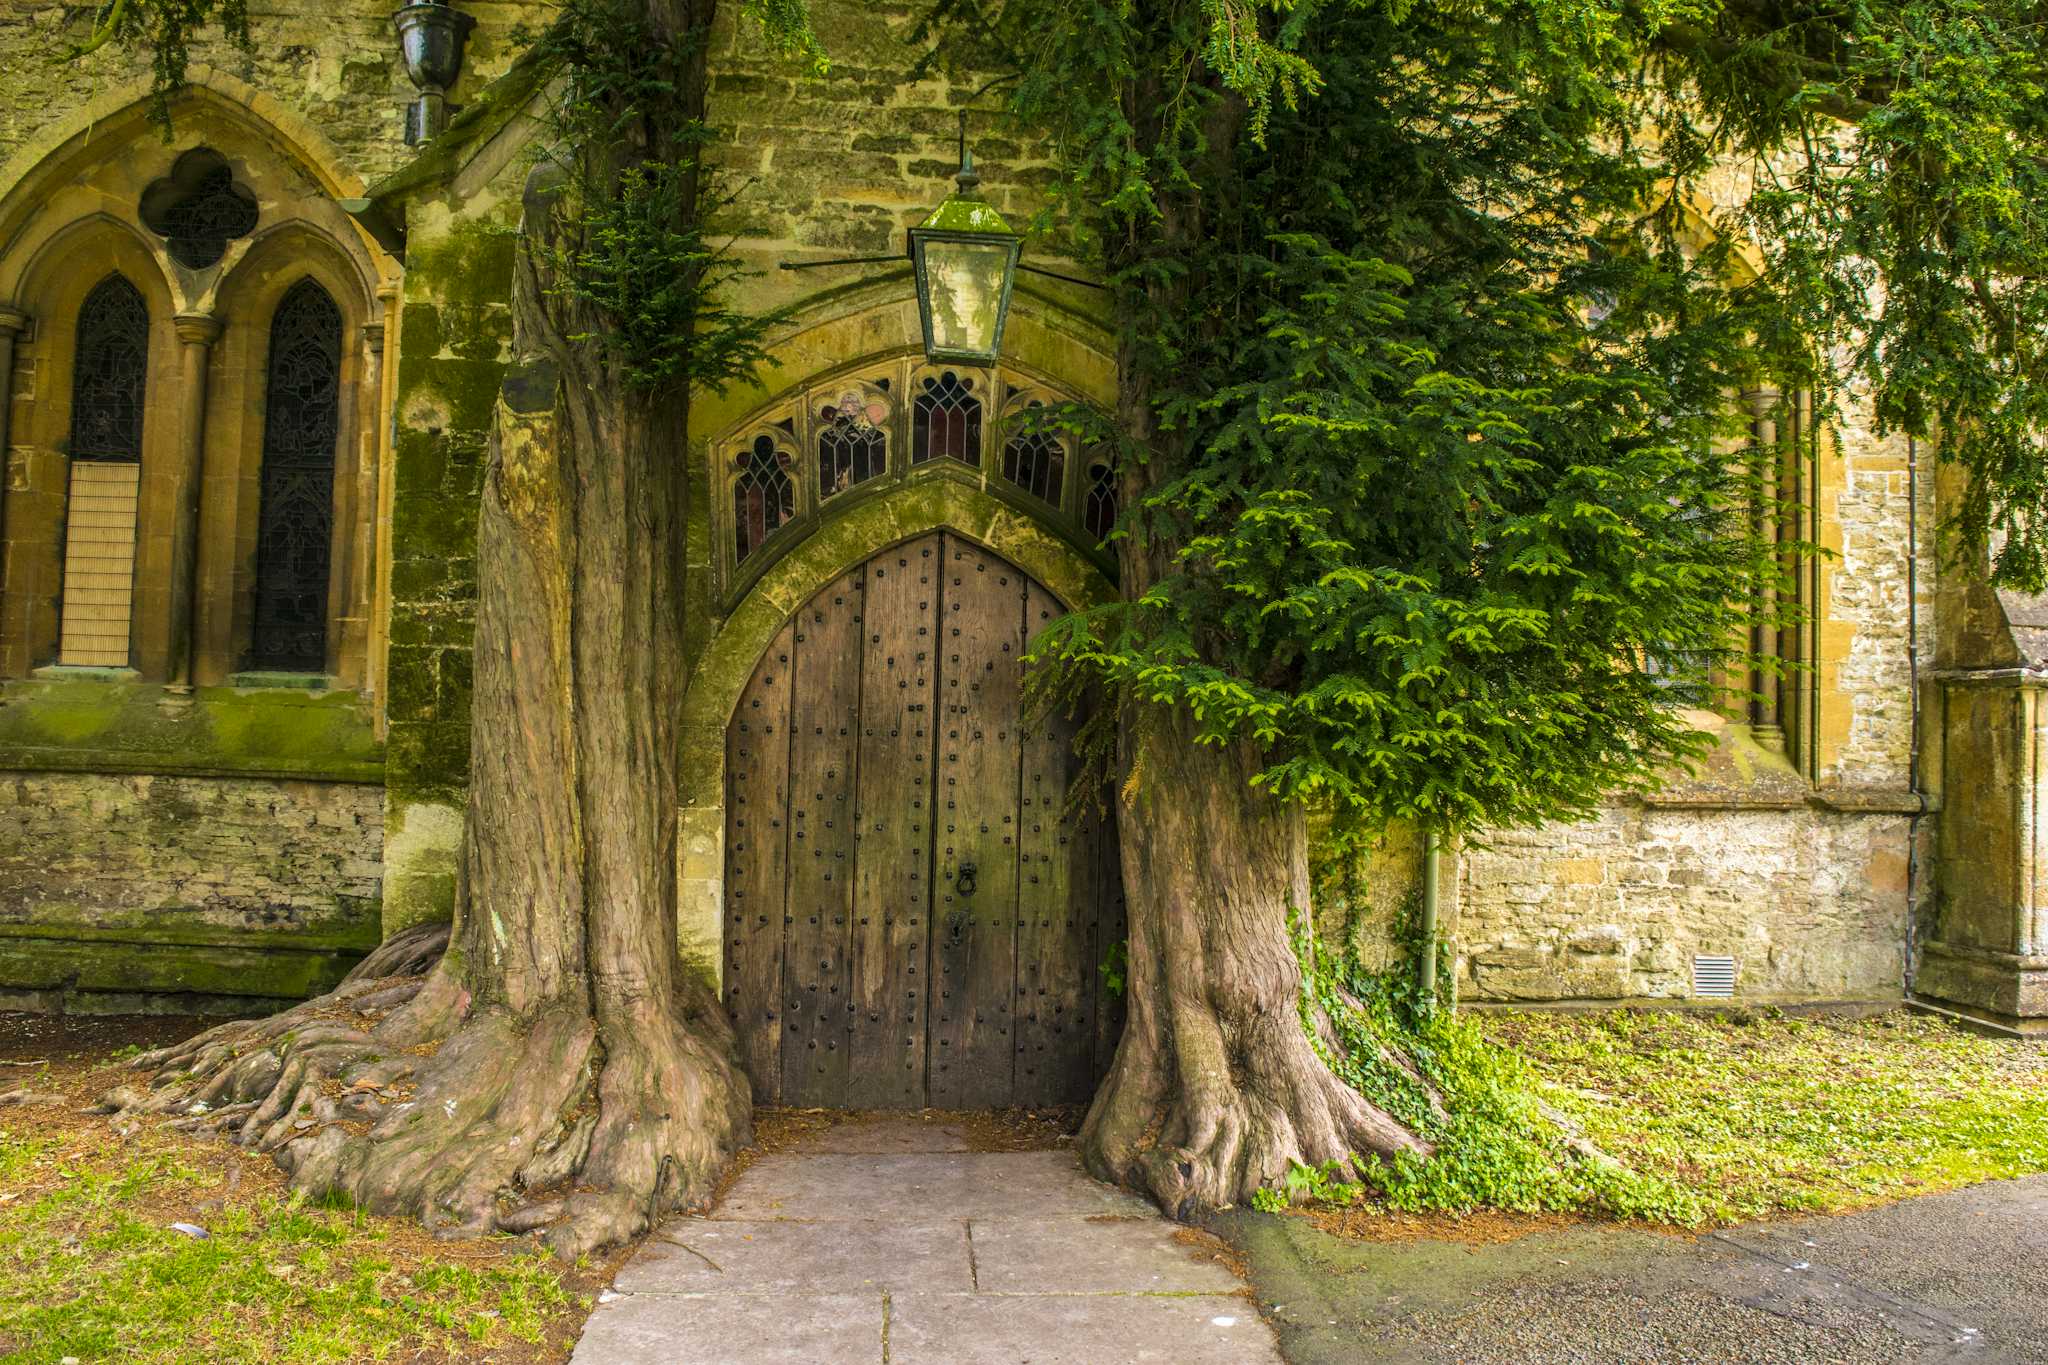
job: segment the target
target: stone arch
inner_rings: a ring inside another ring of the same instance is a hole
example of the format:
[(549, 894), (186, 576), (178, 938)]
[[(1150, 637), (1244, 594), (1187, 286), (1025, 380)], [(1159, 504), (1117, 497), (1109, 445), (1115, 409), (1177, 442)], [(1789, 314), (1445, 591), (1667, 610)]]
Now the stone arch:
[(396, 279), (400, 268), (341, 210), (336, 198), (361, 194), (361, 182), (320, 134), (290, 109), (229, 74), (195, 67), (189, 86), (172, 99), (173, 141), (167, 144), (149, 120), (147, 82), (128, 82), (112, 89), (35, 137), (0, 169), (0, 301), (12, 301), (26, 263), (54, 233), (95, 212), (134, 222), (140, 192), (172, 156), (201, 144), (217, 148), (254, 180), (265, 207), (258, 234), (234, 243), (224, 261), (212, 269), (190, 273), (172, 265), (160, 242), (147, 238), (173, 286), (180, 312), (207, 311), (211, 293), (267, 230), (291, 222), (312, 222), (355, 260), (358, 272), (381, 283)]
[(1116, 589), (1095, 561), (1029, 515), (990, 494), (951, 480), (935, 479), (925, 483), (897, 486), (845, 509), (771, 566), (721, 624), (701, 652), (684, 697), (681, 730), (678, 908), (679, 942), (685, 955), (715, 983), (720, 975), (719, 935), (724, 902), (725, 729), (760, 658), (788, 620), (811, 596), (882, 551), (936, 529), (956, 533), (1017, 566), (1074, 610), (1114, 600)]
[(294, 220), (259, 232), (212, 293), (212, 312), (229, 322), (220, 341), (211, 392), (206, 461), (213, 494), (207, 503), (201, 537), (197, 669), (200, 684), (219, 683), (243, 666), (252, 627), (270, 332), (276, 310), (286, 294), (303, 279), (316, 283), (341, 311), (340, 410), (326, 671), (352, 682), (365, 668), (369, 558), (365, 523), (373, 518), (377, 438), (378, 297), (360, 255), (316, 224)]
[[(367, 675), (368, 594), (380, 422), (383, 311), (399, 269), (334, 202), (362, 186), (321, 136), (290, 110), (228, 74), (200, 68), (173, 101), (171, 142), (150, 123), (146, 82), (120, 85), (42, 133), (9, 162), (0, 183), (0, 305), (27, 320), (14, 357), (33, 390), (12, 444), (28, 447), (22, 497), (9, 499), (8, 520), (33, 531), (45, 521), (58, 491), (73, 295), (99, 277), (100, 257), (114, 256), (151, 301), (151, 386), (139, 518), (134, 663), (147, 682), (218, 684), (243, 666), (251, 598), (264, 368), (270, 320), (279, 297), (297, 278), (313, 277), (344, 312), (342, 428), (337, 463), (335, 549), (328, 636), (336, 645), (323, 671), (352, 686)], [(140, 218), (143, 198), (185, 154), (202, 145), (216, 151), (259, 206), (254, 228), (209, 264), (182, 264)], [(12, 613), (0, 647), (0, 675), (16, 676), (47, 660), (54, 601)], [(41, 592), (59, 537), (39, 533), (7, 537), (9, 591)], [(186, 477), (203, 489), (197, 529), (170, 510)], [(204, 431), (194, 453), (181, 433)]]
[(9, 486), (4, 496), (4, 581), (10, 600), (6, 630), (0, 634), (0, 675), (19, 676), (56, 660), (70, 476), (69, 448), (79, 312), (87, 294), (116, 272), (143, 294), (149, 325), (137, 532), (136, 591), (131, 610), (131, 650), (134, 661), (147, 672), (160, 658), (155, 591), (167, 569), (159, 549), (167, 544), (169, 525), (161, 494), (175, 457), (179, 423), (177, 402), (179, 346), (175, 333), (176, 293), (151, 245), (128, 220), (93, 212), (71, 221), (44, 241), (21, 275), (23, 308), (35, 328), (17, 354), (15, 392), (26, 395), (10, 433)]
[[(12, 235), (21, 201), (76, 174), (104, 156), (105, 147), (142, 135), (157, 138), (148, 116), (153, 82), (142, 76), (118, 82), (85, 103), (72, 108), (30, 137), (0, 169), (0, 244)], [(271, 143), (281, 155), (303, 169), (326, 196), (337, 199), (362, 195), (365, 184), (329, 139), (313, 124), (289, 106), (232, 73), (197, 64), (189, 69), (185, 87), (172, 97), (173, 127), (181, 116), (199, 113), (240, 125)]]

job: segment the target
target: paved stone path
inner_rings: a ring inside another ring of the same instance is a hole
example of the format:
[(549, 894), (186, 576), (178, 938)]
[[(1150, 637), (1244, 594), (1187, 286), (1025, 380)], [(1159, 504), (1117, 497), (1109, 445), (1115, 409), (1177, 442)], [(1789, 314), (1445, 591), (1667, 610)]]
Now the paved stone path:
[(777, 1365), (787, 1361), (813, 1365), (1119, 1365), (1278, 1365), (1278, 1349), (1237, 1276), (1143, 1201), (1089, 1179), (1069, 1151), (972, 1152), (959, 1128), (906, 1118), (840, 1124), (790, 1150), (760, 1157), (709, 1215), (672, 1221), (624, 1266), (584, 1329), (572, 1365)]

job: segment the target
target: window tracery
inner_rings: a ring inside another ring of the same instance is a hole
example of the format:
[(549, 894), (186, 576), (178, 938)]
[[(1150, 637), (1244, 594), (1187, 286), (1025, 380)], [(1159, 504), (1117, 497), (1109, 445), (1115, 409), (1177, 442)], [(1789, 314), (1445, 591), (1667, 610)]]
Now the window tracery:
[(820, 409), (817, 438), (819, 498), (827, 498), (886, 473), (888, 450), (886, 431), (892, 409), (886, 398), (888, 380), (870, 385), (849, 385)]
[[(1000, 369), (930, 365), (917, 353), (885, 361), (868, 361), (836, 377), (821, 379), (713, 442), (715, 531), (721, 550), (715, 562), (722, 592), (736, 592), (784, 547), (794, 544), (847, 493), (866, 485), (938, 478), (971, 484), (1044, 521), (1077, 544), (1094, 547), (1102, 535), (1083, 526), (1090, 484), (1082, 475), (1074, 437), (1058, 416), (1072, 396), (1044, 382)], [(1114, 478), (1096, 496), (1096, 518), (1105, 530), (1115, 519)]]
[(185, 152), (175, 161), (170, 175), (151, 183), (144, 192), (137, 211), (147, 227), (164, 238), (170, 256), (187, 269), (202, 270), (217, 264), (224, 257), (229, 242), (253, 232), (259, 216), (255, 196), (236, 182), (226, 160), (211, 148), (198, 147)]
[(1023, 491), (1056, 507), (1062, 504), (1067, 447), (1059, 434), (1043, 424), (1045, 403), (1033, 397), (1013, 410), (1010, 433), (1003, 445), (1002, 476)]
[(262, 452), (256, 587), (251, 662), (257, 668), (318, 671), (326, 667), (327, 621), (334, 522), (333, 488), (340, 421), (341, 312), (330, 296), (312, 279), (291, 286), (279, 303), (271, 323)]
[(975, 376), (951, 369), (922, 377), (913, 405), (912, 464), (946, 457), (977, 468), (981, 462), (982, 401), (975, 391), (979, 384)]
[(1106, 459), (1091, 461), (1088, 472), (1088, 484), (1081, 510), (1081, 521), (1088, 534), (1098, 543), (1106, 540), (1115, 526), (1120, 513), (1120, 494), (1114, 469)]
[(733, 496), (736, 561), (743, 562), (760, 547), (771, 535), (794, 517), (796, 510), (795, 485), (787, 470), (792, 462), (790, 455), (771, 435), (760, 434), (734, 462), (739, 474), (733, 485)]
[(69, 451), (73, 459), (133, 461), (140, 459), (149, 331), (148, 309), (138, 289), (119, 273), (108, 276), (88, 294), (80, 310), (76, 339)]

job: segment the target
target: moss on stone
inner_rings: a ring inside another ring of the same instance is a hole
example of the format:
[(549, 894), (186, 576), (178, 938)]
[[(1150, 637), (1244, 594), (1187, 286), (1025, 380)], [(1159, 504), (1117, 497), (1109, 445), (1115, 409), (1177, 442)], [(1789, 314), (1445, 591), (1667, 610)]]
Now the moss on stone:
[(13, 989), (118, 992), (174, 992), (281, 999), (306, 998), (332, 989), (362, 955), (352, 951), (307, 951), (148, 942), (119, 946), (104, 941), (0, 936), (0, 979)]
[(288, 688), (209, 687), (181, 703), (153, 684), (41, 678), (7, 683), (0, 692), (0, 768), (285, 775), (371, 782), (381, 779), (383, 752), (375, 737), (368, 706), (352, 691), (315, 692)]

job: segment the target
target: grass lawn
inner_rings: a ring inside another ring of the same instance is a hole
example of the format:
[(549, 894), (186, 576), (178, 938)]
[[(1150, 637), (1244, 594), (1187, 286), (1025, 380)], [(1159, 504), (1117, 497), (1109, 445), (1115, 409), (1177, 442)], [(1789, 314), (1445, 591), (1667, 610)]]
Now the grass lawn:
[(1986, 1038), (1936, 1018), (1898, 1009), (1866, 1018), (1657, 1012), (1487, 1014), (1480, 1021), (1485, 1034), (1528, 1059), (1547, 1102), (1570, 1117), (1594, 1144), (1643, 1175), (1669, 1183), (1681, 1221), (1715, 1223), (1795, 1213), (1838, 1211), (1986, 1180), (2048, 1171), (2048, 1042)]
[[(565, 1267), (513, 1238), (440, 1243), (409, 1222), (311, 1205), (290, 1194), (271, 1159), (220, 1142), (178, 1135), (162, 1119), (116, 1120), (77, 1112), (95, 1095), (124, 1077), (117, 1056), (191, 1034), (201, 1021), (73, 1021), (0, 1015), (0, 1093), (23, 1085), (64, 1100), (0, 1108), (0, 1358), (11, 1361), (274, 1362), (469, 1360), (525, 1363), (563, 1360), (612, 1264)], [(207, 1230), (203, 1239), (172, 1229), (179, 1221)]]

